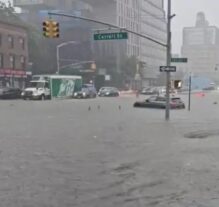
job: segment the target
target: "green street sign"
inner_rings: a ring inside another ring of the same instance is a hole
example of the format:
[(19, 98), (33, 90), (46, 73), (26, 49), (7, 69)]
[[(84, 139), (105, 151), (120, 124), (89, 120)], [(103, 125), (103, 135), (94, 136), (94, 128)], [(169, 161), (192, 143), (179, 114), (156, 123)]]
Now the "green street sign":
[(171, 58), (171, 62), (176, 63), (187, 63), (188, 62), (188, 58)]
[(117, 40), (128, 39), (128, 33), (126, 32), (119, 32), (115, 33), (104, 33), (94, 34), (94, 40)]

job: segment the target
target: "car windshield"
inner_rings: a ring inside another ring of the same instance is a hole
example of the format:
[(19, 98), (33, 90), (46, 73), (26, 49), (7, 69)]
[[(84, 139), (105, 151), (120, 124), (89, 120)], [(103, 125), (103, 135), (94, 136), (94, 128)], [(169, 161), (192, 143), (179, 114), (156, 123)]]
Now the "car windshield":
[(171, 101), (177, 102), (182, 100), (179, 98), (171, 98)]
[(157, 97), (156, 101), (160, 101), (165, 102), (166, 100), (166, 98), (164, 97)]
[(151, 90), (151, 88), (143, 88), (142, 90), (146, 91)]
[(35, 88), (44, 88), (45, 84), (45, 82), (31, 82), (30, 85), (30, 87)]
[(114, 89), (111, 87), (105, 87), (100, 90), (102, 91), (110, 91)]
[(81, 88), (91, 88), (92, 86), (93, 85), (85, 84), (81, 86), (83, 87)]
[(80, 90), (83, 92), (87, 92), (88, 90), (88, 88), (86, 87), (84, 87)]
[(5, 207), (219, 207), (219, 0), (0, 0), (0, 206)]

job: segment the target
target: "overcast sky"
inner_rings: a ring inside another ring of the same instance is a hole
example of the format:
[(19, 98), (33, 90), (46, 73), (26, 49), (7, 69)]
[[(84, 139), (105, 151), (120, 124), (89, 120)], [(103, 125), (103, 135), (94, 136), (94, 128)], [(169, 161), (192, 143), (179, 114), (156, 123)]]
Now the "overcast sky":
[(210, 25), (212, 25), (219, 26), (219, 0), (172, 0), (172, 13), (175, 13), (176, 15), (173, 20), (172, 23), (172, 29), (173, 35), (172, 39), (173, 49), (173, 53), (179, 53), (180, 51), (181, 46), (182, 42), (182, 31), (183, 27), (188, 26), (194, 26), (195, 24), (196, 16), (197, 12), (201, 11), (205, 12), (206, 20), (208, 20)]

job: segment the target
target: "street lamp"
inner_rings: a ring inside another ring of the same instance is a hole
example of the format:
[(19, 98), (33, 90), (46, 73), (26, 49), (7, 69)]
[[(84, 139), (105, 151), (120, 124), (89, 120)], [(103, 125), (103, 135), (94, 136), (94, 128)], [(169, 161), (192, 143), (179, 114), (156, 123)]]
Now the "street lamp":
[(58, 45), (57, 45), (56, 49), (57, 63), (57, 74), (61, 73), (60, 72), (60, 53), (59, 52), (60, 48), (66, 46), (70, 44), (78, 44), (78, 42), (74, 41), (66, 41), (68, 42), (64, 42)]
[(138, 97), (139, 92), (141, 85), (140, 87), (141, 83), (141, 76), (139, 71), (140, 69), (140, 65), (139, 60), (138, 60), (136, 68), (135, 80), (135, 84), (136, 96)]
[(91, 63), (90, 69), (94, 71), (96, 70), (96, 65), (95, 61), (91, 60), (87, 61), (82, 61), (70, 64), (62, 66), (61, 68), (60, 66), (60, 69), (64, 69), (63, 68), (76, 66), (88, 63)]

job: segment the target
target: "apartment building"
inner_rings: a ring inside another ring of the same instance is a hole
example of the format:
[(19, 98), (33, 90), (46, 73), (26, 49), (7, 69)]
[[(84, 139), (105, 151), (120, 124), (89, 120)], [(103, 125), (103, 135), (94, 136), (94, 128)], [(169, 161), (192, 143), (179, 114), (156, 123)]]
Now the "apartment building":
[(26, 78), (26, 71), (28, 63), (28, 38), (26, 29), (24, 27), (13, 24), (5, 23), (5, 22), (1, 20), (0, 23), (0, 85), (5, 86), (11, 86), (18, 87), (22, 88)]

